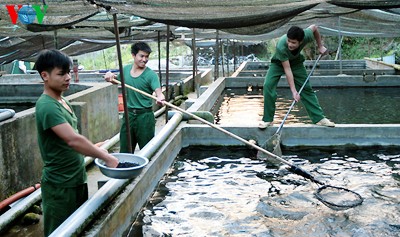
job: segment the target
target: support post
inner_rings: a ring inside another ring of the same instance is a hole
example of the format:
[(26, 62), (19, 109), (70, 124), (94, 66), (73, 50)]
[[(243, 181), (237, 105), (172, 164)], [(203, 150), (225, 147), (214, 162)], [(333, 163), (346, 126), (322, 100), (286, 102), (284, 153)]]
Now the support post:
[(131, 145), (131, 141), (129, 121), (127, 105), (126, 92), (124, 76), (123, 71), (123, 66), (121, 52), (120, 42), (118, 25), (117, 18), (117, 13), (113, 13), (114, 29), (116, 41), (117, 54), (118, 58), (118, 62), (120, 74), (121, 85), (123, 102), (124, 112), (125, 124), (127, 133), (128, 151), (129, 153), (133, 153)]
[(196, 39), (195, 28), (192, 29), (193, 33), (192, 38), (192, 43), (193, 61), (192, 70), (192, 74), (194, 89), (197, 93), (197, 99), (200, 95), (200, 91), (199, 90), (200, 86), (198, 84), (196, 79), (197, 71), (197, 52)]
[[(168, 101), (169, 101), (169, 46), (170, 46), (169, 44), (171, 32), (170, 31), (170, 25), (167, 25), (166, 50), (166, 91), (165, 100)], [(168, 121), (168, 111), (169, 107), (166, 105), (165, 119), (165, 123), (169, 122)]]

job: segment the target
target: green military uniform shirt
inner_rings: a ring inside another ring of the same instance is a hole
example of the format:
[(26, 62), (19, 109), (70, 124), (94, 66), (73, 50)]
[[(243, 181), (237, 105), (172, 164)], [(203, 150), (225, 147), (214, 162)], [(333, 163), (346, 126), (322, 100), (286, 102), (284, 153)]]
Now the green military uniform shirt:
[[(57, 125), (65, 123), (69, 123), (77, 133), (77, 119), (74, 113), (70, 113), (63, 105), (53, 98), (45, 94), (42, 94), (36, 103), (36, 121), (38, 133), (38, 140), (41, 154), (44, 164), (42, 175), (42, 182), (47, 182), (55, 185), (60, 184), (64, 187), (75, 187), (86, 182), (87, 178), (86, 173), (83, 155), (77, 152), (73, 149), (63, 140), (54, 133), (51, 128)], [(68, 101), (67, 104), (71, 107)]]
[(301, 41), (298, 49), (297, 49), (295, 54), (289, 50), (287, 42), (287, 36), (286, 34), (281, 37), (278, 42), (276, 47), (276, 51), (271, 60), (271, 62), (275, 63), (279, 63), (290, 60), (291, 65), (294, 63), (303, 63), (304, 59), (304, 58), (301, 54), (302, 49), (306, 46), (306, 44), (314, 41), (314, 36), (312, 30), (313, 29), (307, 28), (305, 29), (304, 30), (305, 36), (302, 42)]
[[(145, 69), (140, 76), (136, 77), (132, 77), (130, 73), (131, 69), (132, 69), (132, 65), (125, 65), (123, 71), (126, 84), (145, 92), (151, 94), (158, 88), (160, 88), (160, 84), (158, 76), (154, 71), (147, 67)], [(134, 108), (138, 109), (145, 108), (151, 108), (153, 104), (153, 99), (141, 94), (136, 92), (132, 90), (127, 90), (127, 108)], [(120, 80), (120, 75), (118, 75), (118, 80)]]

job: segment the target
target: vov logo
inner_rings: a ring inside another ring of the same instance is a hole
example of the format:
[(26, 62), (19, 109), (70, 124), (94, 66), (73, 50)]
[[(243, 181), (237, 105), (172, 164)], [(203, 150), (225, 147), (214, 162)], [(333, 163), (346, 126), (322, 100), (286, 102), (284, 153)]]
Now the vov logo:
[(19, 5), (21, 4), (15, 5), (6, 5), (12, 24), (16, 24), (18, 19), (23, 24), (30, 24), (34, 22), (37, 17), (37, 21), (40, 25), (43, 21), (44, 15), (45, 15), (48, 7), (47, 5), (43, 5), (43, 9), (41, 5)]

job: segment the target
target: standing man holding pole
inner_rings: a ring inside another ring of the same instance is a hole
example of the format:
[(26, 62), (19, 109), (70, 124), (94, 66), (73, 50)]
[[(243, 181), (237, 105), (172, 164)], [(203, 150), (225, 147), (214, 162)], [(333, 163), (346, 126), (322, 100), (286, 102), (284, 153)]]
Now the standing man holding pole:
[(275, 103), (277, 98), (276, 87), (282, 75), (285, 74), (287, 80), (291, 91), (293, 99), (297, 101), (301, 100), (312, 122), (313, 123), (322, 126), (333, 127), (336, 125), (325, 117), (322, 109), (319, 103), (318, 99), (309, 82), (306, 83), (300, 96), (298, 92), (307, 78), (307, 73), (304, 64), (305, 59), (301, 52), (304, 47), (309, 43), (315, 40), (318, 47), (318, 51), (322, 54), (326, 53), (327, 49), (322, 44), (321, 37), (316, 25), (312, 25), (303, 30), (302, 28), (293, 25), (288, 31), (286, 35), (282, 36), (279, 40), (276, 47), (276, 51), (271, 60), (271, 63), (265, 80), (263, 89), (264, 99), (264, 112), (262, 120), (259, 125), (259, 129), (264, 129), (267, 127), (272, 125), (275, 112)]
[[(153, 101), (152, 99), (132, 90), (127, 90), (127, 103), (129, 122), (129, 126), (131, 138), (131, 144), (128, 144), (126, 127), (124, 117), (120, 131), (120, 152), (125, 153), (129, 151), (129, 146), (131, 146), (133, 153), (137, 144), (141, 150), (155, 135), (155, 119), (152, 106), (153, 106)], [(131, 53), (134, 60), (133, 64), (124, 66), (123, 73), (126, 84), (150, 94), (155, 93), (157, 97), (157, 104), (162, 105), (165, 100), (165, 96), (162, 92), (158, 76), (155, 72), (146, 66), (149, 59), (149, 56), (152, 51), (148, 44), (141, 42), (132, 44), (131, 49)], [(104, 76), (106, 81), (111, 82), (115, 79), (120, 80), (120, 76), (108, 71)]]

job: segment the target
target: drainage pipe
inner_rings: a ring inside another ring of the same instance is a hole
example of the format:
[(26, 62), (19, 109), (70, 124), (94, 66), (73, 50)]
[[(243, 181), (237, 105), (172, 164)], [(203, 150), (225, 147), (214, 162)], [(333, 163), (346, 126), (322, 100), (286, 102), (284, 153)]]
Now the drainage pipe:
[(34, 192), (29, 195), (15, 205), (9, 210), (0, 216), (0, 234), (4, 230), (17, 218), (23, 214), (24, 214), (26, 210), (36, 203), (41, 200), (41, 189), (39, 188)]
[(154, 113), (155, 118), (157, 118), (163, 114), (166, 110), (166, 106), (164, 106), (162, 107), (156, 111)]
[[(78, 236), (86, 227), (107, 204), (111, 202), (112, 198), (118, 195), (120, 191), (132, 181), (128, 179), (111, 179), (103, 185), (94, 195), (81, 206), (54, 231), (49, 237), (68, 236)], [(170, 136), (182, 120), (182, 113), (176, 113), (156, 136), (151, 140), (148, 143), (138, 154), (147, 157), (151, 157)], [(122, 224), (125, 221), (121, 220)]]
[[(38, 202), (41, 201), (41, 190), (40, 188), (35, 191), (20, 201), (16, 204), (10, 209), (0, 216), (0, 233), (8, 227), (17, 218), (23, 214), (32, 206)], [(113, 146), (118, 142), (119, 142), (119, 133), (112, 138), (104, 143), (100, 148), (109, 149)], [(86, 166), (92, 162), (93, 158), (89, 157), (85, 157), (85, 164)]]
[(9, 118), (13, 117), (15, 115), (15, 111), (11, 109), (0, 109), (0, 122)]
[(38, 189), (41, 185), (39, 183), (34, 185), (33, 185), (14, 194), (0, 202), (0, 211), (1, 211), (13, 203), (27, 196)]

